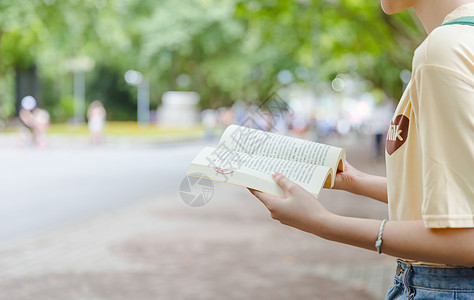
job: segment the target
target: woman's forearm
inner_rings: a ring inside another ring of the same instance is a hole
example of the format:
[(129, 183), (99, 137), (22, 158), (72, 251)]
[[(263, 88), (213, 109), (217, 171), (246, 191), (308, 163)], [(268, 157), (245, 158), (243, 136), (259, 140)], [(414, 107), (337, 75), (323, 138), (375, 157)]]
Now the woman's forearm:
[[(393, 256), (402, 258), (434, 263), (465, 266), (474, 266), (474, 229), (470, 228), (463, 229), (459, 228), (439, 229), (433, 229), (425, 228), (423, 221), (389, 221), (385, 225), (382, 237), (383, 243), (381, 248), (383, 253)], [(371, 250), (376, 250), (375, 243), (376, 242), (381, 221), (377, 220), (353, 218), (340, 216), (328, 213), (323, 220), (317, 220), (313, 219), (313, 226), (310, 232), (326, 239), (351, 245)]]
[[(278, 197), (254, 190), (250, 190), (267, 208), (270, 212), (272, 217), (282, 223), (316, 235), (326, 239), (351, 245), (371, 250), (376, 250), (375, 243), (377, 239), (381, 221), (377, 220), (354, 218), (336, 215), (330, 212), (305, 189), (278, 173), (274, 173), (273, 178), (286, 194), (282, 197)], [(382, 235), (383, 243), (381, 248), (383, 253), (402, 258), (428, 262), (453, 265), (474, 266), (474, 228), (465, 228), (433, 229), (425, 228), (422, 220), (414, 221), (390, 221), (385, 224), (385, 228)]]
[(355, 179), (354, 184), (350, 188), (349, 192), (360, 195), (372, 198), (381, 202), (388, 203), (387, 190), (387, 182), (386, 177), (377, 176), (364, 173), (362, 173), (359, 177)]

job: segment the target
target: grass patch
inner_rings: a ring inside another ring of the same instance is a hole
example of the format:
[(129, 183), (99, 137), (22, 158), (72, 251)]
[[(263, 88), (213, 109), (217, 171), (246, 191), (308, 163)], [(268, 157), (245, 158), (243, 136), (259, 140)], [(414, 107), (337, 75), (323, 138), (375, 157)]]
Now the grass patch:
[[(153, 124), (145, 125), (138, 125), (137, 122), (107, 122), (104, 132), (105, 136), (164, 136), (162, 135), (171, 136), (201, 136), (205, 133), (201, 125), (197, 126), (183, 128), (179, 127), (166, 127)], [(81, 125), (63, 124), (52, 124), (48, 130), (48, 134), (67, 135), (89, 135), (89, 130), (86, 124)], [(19, 128), (7, 128), (1, 132), (16, 132)]]

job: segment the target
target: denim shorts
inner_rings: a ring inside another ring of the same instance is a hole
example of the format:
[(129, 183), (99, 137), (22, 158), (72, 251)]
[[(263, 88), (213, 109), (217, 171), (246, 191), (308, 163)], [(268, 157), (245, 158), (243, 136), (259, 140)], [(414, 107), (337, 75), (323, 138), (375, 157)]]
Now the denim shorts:
[(438, 267), (432, 266), (414, 265), (398, 260), (398, 264), (395, 276), (394, 284), (388, 292), (385, 299), (416, 299), (428, 299), (432, 300), (441, 299), (457, 299), (462, 300), (467, 299), (474, 300), (474, 267), (446, 267), (442, 266)]

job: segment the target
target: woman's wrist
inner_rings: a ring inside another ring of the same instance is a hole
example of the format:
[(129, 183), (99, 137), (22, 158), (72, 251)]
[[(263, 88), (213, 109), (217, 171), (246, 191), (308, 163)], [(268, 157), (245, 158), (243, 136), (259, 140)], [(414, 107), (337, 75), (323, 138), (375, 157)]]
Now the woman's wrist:
[(350, 191), (348, 191), (355, 194), (364, 195), (365, 193), (366, 188), (367, 190), (367, 184), (370, 180), (370, 178), (372, 175), (356, 170), (355, 175), (350, 185), (349, 184)]
[(305, 231), (318, 236), (325, 239), (330, 239), (331, 235), (331, 230), (337, 216), (333, 213), (329, 211), (325, 210), (325, 211), (313, 214), (312, 215), (312, 220), (306, 224), (308, 225), (307, 228), (303, 229)]
[(368, 197), (375, 199), (379, 201), (387, 203), (387, 193), (386, 178), (384, 177), (368, 174), (355, 169), (354, 169), (350, 177), (345, 179), (345, 183), (342, 189), (346, 191), (351, 193)]
[(350, 176), (344, 176), (343, 181), (344, 179), (344, 185), (342, 189), (348, 192), (356, 194), (360, 194), (363, 189), (363, 184), (365, 180), (369, 175), (360, 171), (356, 169), (353, 169), (353, 171)]

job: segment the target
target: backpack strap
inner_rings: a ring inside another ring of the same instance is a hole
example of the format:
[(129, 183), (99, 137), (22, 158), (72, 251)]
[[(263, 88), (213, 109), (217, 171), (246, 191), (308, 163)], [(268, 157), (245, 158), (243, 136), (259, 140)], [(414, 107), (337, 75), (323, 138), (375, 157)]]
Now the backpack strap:
[(451, 25), (469, 25), (474, 26), (474, 16), (467, 16), (465, 17), (461, 17), (445, 23), (440, 26)]

